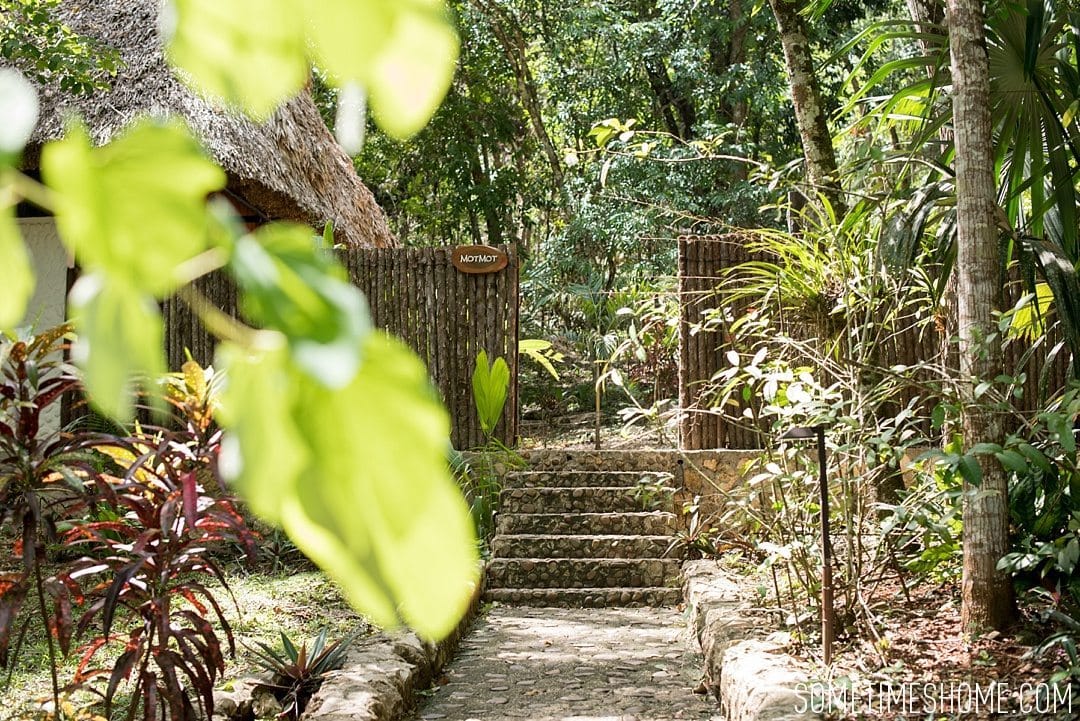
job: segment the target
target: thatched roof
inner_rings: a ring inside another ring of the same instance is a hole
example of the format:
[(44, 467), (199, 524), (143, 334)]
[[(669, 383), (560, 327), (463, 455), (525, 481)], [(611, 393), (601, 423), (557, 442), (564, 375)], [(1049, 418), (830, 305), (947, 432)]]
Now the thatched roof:
[(95, 143), (105, 143), (142, 113), (173, 114), (185, 119), (214, 159), (229, 173), (229, 190), (267, 218), (295, 220), (321, 227), (328, 219), (334, 222), (337, 240), (352, 246), (379, 246), (396, 245), (385, 218), (372, 195), (357, 176), (351, 162), (325, 126), (309, 93), (303, 92), (283, 106), (265, 123), (259, 124), (198, 97), (172, 74), (164, 61), (157, 20), (159, 0), (63, 0), (62, 20), (78, 33), (101, 40), (120, 51), (123, 64), (109, 91), (74, 97), (54, 87), (41, 88), (41, 117), (26, 159), (33, 165), (39, 144), (62, 135), (66, 116), (74, 112), (83, 118)]

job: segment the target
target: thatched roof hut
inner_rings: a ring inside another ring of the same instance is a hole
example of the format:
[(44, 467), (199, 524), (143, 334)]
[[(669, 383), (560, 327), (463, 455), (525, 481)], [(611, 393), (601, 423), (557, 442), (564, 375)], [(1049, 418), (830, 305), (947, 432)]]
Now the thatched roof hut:
[(257, 216), (270, 220), (297, 220), (320, 228), (328, 219), (333, 221), (337, 240), (353, 247), (397, 245), (381, 209), (355, 172), (352, 163), (325, 126), (309, 93), (303, 92), (280, 108), (269, 120), (261, 125), (198, 96), (174, 76), (164, 61), (157, 20), (159, 0), (63, 0), (62, 20), (79, 34), (101, 40), (119, 51), (123, 63), (109, 90), (75, 97), (55, 87), (40, 88), (41, 117), (25, 162), (35, 167), (41, 143), (62, 136), (66, 117), (74, 112), (83, 118), (95, 143), (105, 143), (142, 113), (177, 115), (186, 121), (214, 159), (228, 172), (228, 191)]

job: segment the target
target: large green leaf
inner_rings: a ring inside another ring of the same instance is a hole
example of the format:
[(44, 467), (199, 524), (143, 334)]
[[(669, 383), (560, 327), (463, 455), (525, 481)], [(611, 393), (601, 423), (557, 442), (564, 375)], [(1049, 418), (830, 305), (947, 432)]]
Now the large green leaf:
[(303, 21), (295, 0), (172, 0), (174, 22), (165, 30), (168, 37), (167, 54), (171, 63), (183, 69), (182, 77), (197, 89), (260, 118), (269, 116), (281, 101), (300, 90), (308, 79)]
[(306, 77), (308, 51), (337, 87), (358, 86), (366, 92), (378, 124), (390, 135), (404, 139), (422, 128), (437, 108), (450, 85), (458, 51), (458, 40), (442, 0), (245, 0), (216, 3), (212, 0), (174, 0), (175, 21), (168, 52), (171, 61), (205, 91), (260, 118), (299, 89)]
[(477, 356), (472, 377), (473, 396), (481, 426), (485, 434), (491, 434), (498, 423), (504, 409), (510, 380), (510, 374), (506, 361), (499, 356), (490, 365), (486, 351), (481, 350)]
[(154, 378), (165, 372), (164, 343), (161, 314), (152, 296), (147, 295), (122, 278), (112, 277), (100, 272), (83, 274), (72, 289), (70, 296), (72, 317), (76, 325), (78, 339), (73, 348), (73, 358), (83, 369), (85, 383), (95, 405), (111, 417), (123, 420), (131, 419), (133, 411), (132, 393), (134, 380)]
[(365, 300), (359, 290), (348, 281), (345, 270), (328, 251), (317, 248), (316, 239), (309, 227), (285, 224), (272, 224), (259, 229), (254, 235), (245, 236), (237, 241), (231, 267), (243, 291), (242, 306), (247, 317), (260, 326), (282, 332), (288, 338), (294, 360), (305, 370), (331, 387), (340, 387), (352, 381), (360, 362), (360, 341), (371, 327)]
[(106, 147), (93, 148), (83, 127), (73, 127), (64, 140), (48, 144), (43, 151), (41, 165), (44, 179), (55, 192), (56, 221), (63, 240), (86, 270), (106, 269), (109, 275), (160, 299), (178, 286), (177, 267), (208, 247), (209, 216), (206, 207), (206, 195), (225, 186), (225, 174), (206, 157), (185, 126), (177, 121), (162, 123), (143, 118)]
[(23, 241), (16, 225), (11, 208), (0, 209), (0, 268), (4, 269), (5, 280), (0, 289), (0, 330), (9, 329), (24, 318), (29, 300), (32, 296), (35, 283), (34, 272)]
[(281, 499), (295, 491), (301, 470), (308, 465), (309, 448), (300, 434), (292, 414), (297, 405), (297, 387), (290, 372), (286, 340), (280, 333), (267, 331), (258, 334), (258, 346), (248, 349), (229, 343), (219, 344), (216, 354), (216, 365), (223, 370), (227, 382), (221, 400), (220, 420), (231, 430), (222, 441), (221, 468), (223, 475), (236, 480), (238, 488), (253, 511), (268, 522), (281, 525)]
[(452, 480), (444, 458), (450, 422), (431, 388), (423, 364), (401, 343), (373, 332), (364, 339), (362, 366), (351, 383), (342, 389), (330, 389), (290, 363), (281, 348), (255, 355), (228, 348), (217, 360), (226, 366), (230, 381), (223, 399), (222, 418), (230, 434), (226, 467), (234, 470), (236, 486), (258, 513), (283, 527), (296, 544), (341, 585), (351, 603), (384, 626), (404, 621), (425, 637), (440, 638), (453, 630), (477, 584), (478, 566), (474, 534), (466, 505)]

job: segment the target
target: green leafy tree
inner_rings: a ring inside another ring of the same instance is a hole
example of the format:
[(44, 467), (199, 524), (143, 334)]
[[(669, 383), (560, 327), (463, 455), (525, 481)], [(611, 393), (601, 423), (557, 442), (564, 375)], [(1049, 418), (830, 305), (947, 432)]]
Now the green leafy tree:
[(61, 90), (71, 93), (85, 93), (108, 86), (110, 76), (117, 68), (120, 59), (115, 51), (102, 44), (76, 34), (56, 19), (56, 11), (62, 0), (0, 0), (0, 57), (13, 65), (41, 85), (55, 79)]

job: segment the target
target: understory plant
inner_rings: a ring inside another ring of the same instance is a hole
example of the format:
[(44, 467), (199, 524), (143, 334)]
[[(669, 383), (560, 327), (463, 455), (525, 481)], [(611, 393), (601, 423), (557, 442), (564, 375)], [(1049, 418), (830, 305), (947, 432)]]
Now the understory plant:
[(883, 364), (885, 350), (906, 342), (937, 350), (945, 347), (936, 327), (932, 270), (913, 269), (899, 277), (891, 274), (878, 257), (873, 236), (878, 220), (855, 210), (842, 219), (806, 216), (799, 234), (770, 230), (756, 231), (748, 249), (750, 260), (732, 268), (719, 286), (717, 309), (702, 327), (725, 339), (727, 367), (714, 375), (705, 395), (730, 424), (742, 424), (758, 434), (763, 452), (748, 468), (747, 494), (731, 500), (719, 525), (748, 531), (782, 620), (802, 639), (811, 633), (819, 607), (822, 547), (819, 513), (819, 472), (814, 445), (779, 439), (792, 427), (825, 427), (836, 603), (841, 632), (874, 620), (865, 611), (867, 594), (898, 565), (890, 543), (883, 541), (880, 504), (899, 505), (907, 463), (941, 431), (930, 424), (930, 410), (950, 393), (941, 380), (947, 376), (937, 353), (919, 354), (905, 365)]
[(50, 663), (53, 703), (59, 705), (60, 685), (56, 670), (59, 655), (69, 652), (73, 628), (70, 610), (81, 596), (77, 588), (49, 574), (50, 561), (55, 560), (63, 528), (76, 514), (86, 495), (85, 478), (99, 469), (101, 461), (83, 445), (60, 435), (60, 406), (64, 396), (80, 385), (63, 357), (71, 334), (69, 326), (60, 326), (35, 335), (27, 333), (0, 341), (0, 535), (10, 550), (10, 563), (0, 564), (0, 669), (13, 664), (32, 625), (47, 629), (46, 642)]
[(679, 313), (678, 295), (668, 283), (660, 282), (626, 289), (615, 298), (626, 303), (614, 313), (620, 322), (615, 331), (617, 344), (601, 363), (596, 392), (601, 397), (608, 383), (621, 390), (629, 404), (618, 412), (626, 427), (646, 424), (655, 429), (662, 441), (670, 441), (668, 434), (677, 422), (676, 403), (678, 392)]
[(476, 357), (472, 379), (473, 402), (484, 438), (484, 445), (475, 450), (475, 463), (452, 448), (450, 454), (450, 466), (468, 504), (481, 551), (486, 548), (486, 544), (494, 534), (495, 516), (498, 510), (501, 489), (500, 476), (497, 467), (499, 457), (508, 464), (514, 461), (516, 454), (498, 439), (495, 432), (505, 408), (511, 382), (509, 368), (504, 358), (497, 357), (489, 361), (486, 351), (481, 350)]
[[(107, 678), (103, 695), (106, 717), (111, 713), (114, 697), (125, 680), (132, 699), (125, 718), (191, 720), (214, 713), (213, 689), (225, 670), (225, 655), (236, 656), (232, 632), (216, 594), (207, 584), (215, 580), (228, 592), (228, 583), (210, 550), (230, 543), (240, 545), (253, 560), (256, 552), (253, 536), (231, 500), (209, 494), (199, 481), (199, 473), (212, 449), (191, 442), (185, 434), (163, 432), (104, 441), (99, 450), (115, 459), (124, 472), (119, 477), (103, 473), (94, 478), (92, 508), (108, 519), (74, 524), (64, 542), (86, 554), (61, 575), (61, 579), (83, 583), (88, 602), (77, 626), (83, 643), (75, 683), (82, 684), (98, 678)], [(119, 653), (110, 667), (96, 665), (106, 649)]]
[[(67, 327), (0, 344), (0, 363), (4, 376), (0, 402), (0, 441), (4, 454), (0, 467), (4, 504), (3, 533), (12, 546), (19, 570), (0, 574), (0, 665), (14, 664), (24, 638), (36, 628), (44, 630), (53, 690), (53, 708), (61, 708), (61, 693), (83, 688), (101, 695), (105, 716), (113, 719), (114, 701), (120, 691), (130, 699), (121, 718), (191, 721), (213, 715), (213, 687), (224, 671), (225, 655), (235, 653), (231, 631), (209, 581), (227, 584), (210, 551), (216, 546), (233, 543), (254, 554), (254, 540), (239, 512), (215, 484), (213, 494), (204, 485), (217, 456), (220, 437), (204, 404), (180, 404), (181, 430), (142, 427), (127, 435), (61, 430), (58, 416), (46, 416), (64, 393), (80, 387), (61, 359)], [(58, 669), (61, 655), (79, 654), (74, 679), (61, 685)], [(196, 384), (202, 369), (187, 367), (188, 383)]]

